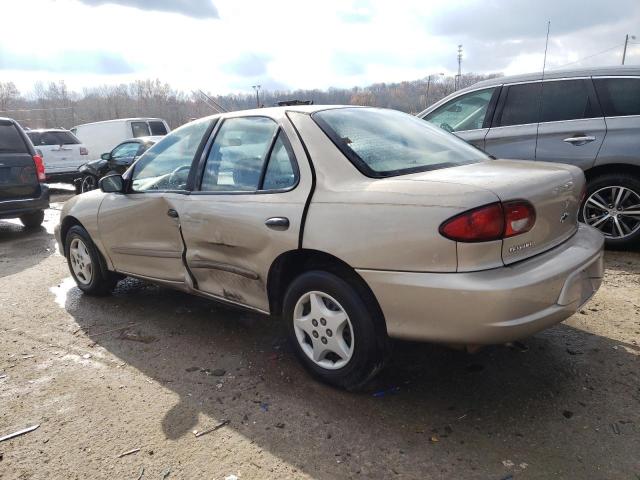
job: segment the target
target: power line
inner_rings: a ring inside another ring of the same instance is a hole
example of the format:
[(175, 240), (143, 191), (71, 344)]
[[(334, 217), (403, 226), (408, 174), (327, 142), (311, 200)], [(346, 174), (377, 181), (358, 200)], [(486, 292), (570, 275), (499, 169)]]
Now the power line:
[(582, 62), (583, 61), (596, 56), (606, 53), (615, 49), (619, 48), (625, 44), (617, 44), (617, 45), (597, 53), (587, 56), (575, 61), (564, 64), (554, 67), (552, 69), (556, 69)]

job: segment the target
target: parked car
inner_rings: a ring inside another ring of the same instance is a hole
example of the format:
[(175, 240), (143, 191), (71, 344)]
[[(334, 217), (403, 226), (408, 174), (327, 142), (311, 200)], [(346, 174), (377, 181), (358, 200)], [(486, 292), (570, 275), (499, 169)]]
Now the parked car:
[(127, 139), (152, 136), (162, 136), (167, 134), (170, 130), (169, 126), (164, 120), (157, 118), (125, 118), (84, 124), (73, 127), (71, 131), (84, 143), (91, 153), (93, 159), (97, 159), (102, 153), (111, 151), (117, 145)]
[(587, 194), (580, 208), (580, 219), (602, 231), (609, 247), (624, 248), (640, 245), (640, 67), (621, 67), (546, 72), (543, 81), (541, 73), (497, 78), (481, 82), (447, 97), (422, 112), (418, 116), (468, 141), (496, 157), (569, 163), (584, 169), (587, 180)]
[(97, 188), (98, 180), (109, 173), (115, 173), (122, 174), (130, 167), (133, 162), (153, 145), (163, 137), (157, 136), (150, 136), (129, 139), (121, 143), (109, 152), (103, 153), (100, 159), (88, 162), (79, 168), (77, 177), (75, 182), (77, 194)]
[(19, 124), (10, 118), (0, 118), (0, 219), (13, 218), (19, 218), (23, 225), (28, 228), (33, 228), (41, 225), (44, 218), (44, 210), (49, 207), (49, 194), (48, 187), (42, 183), (45, 179), (45, 170), (43, 160), (36, 152), (33, 145)]
[(66, 182), (71, 183), (77, 175), (78, 168), (87, 161), (88, 155), (88, 149), (69, 130), (61, 129), (36, 129), (25, 131), (35, 147), (41, 154), (46, 167), (45, 173), (47, 182)]
[(122, 276), (132, 276), (285, 319), (292, 344), (303, 364), (322, 381), (349, 389), (361, 387), (378, 372), (387, 356), (389, 337), (465, 345), (501, 343), (531, 335), (572, 315), (599, 288), (603, 273), (603, 236), (598, 230), (577, 222), (578, 208), (586, 181), (580, 168), (568, 165), (491, 159), (487, 154), (411, 115), (385, 109), (326, 106), (291, 106), (227, 113), (194, 121), (172, 132), (141, 157), (125, 174), (102, 177), (99, 189), (73, 198), (64, 205), (56, 237), (78, 287), (87, 294), (107, 294)]

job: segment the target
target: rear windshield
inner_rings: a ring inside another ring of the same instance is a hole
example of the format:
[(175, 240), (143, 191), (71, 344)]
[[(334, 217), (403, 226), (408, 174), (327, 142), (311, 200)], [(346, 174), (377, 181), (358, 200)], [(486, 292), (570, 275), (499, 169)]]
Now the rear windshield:
[(151, 135), (150, 134), (149, 127), (146, 122), (132, 122), (131, 124), (132, 132), (132, 136), (135, 138), (147, 136)]
[(312, 116), (321, 128), (353, 164), (364, 174), (371, 177), (384, 177), (444, 168), (477, 162), (489, 159), (487, 155), (462, 140), (411, 115), (392, 110), (373, 108), (340, 108), (316, 112)]
[(82, 143), (70, 132), (62, 131), (52, 131), (50, 132), (26, 132), (35, 147), (36, 146), (72, 145), (78, 144)]
[(149, 125), (151, 133), (151, 135), (158, 136), (162, 136), (167, 134), (167, 130), (163, 122), (157, 121), (149, 121)]
[(10, 122), (0, 122), (0, 154), (5, 153), (29, 153), (28, 149), (22, 137), (14, 124)]

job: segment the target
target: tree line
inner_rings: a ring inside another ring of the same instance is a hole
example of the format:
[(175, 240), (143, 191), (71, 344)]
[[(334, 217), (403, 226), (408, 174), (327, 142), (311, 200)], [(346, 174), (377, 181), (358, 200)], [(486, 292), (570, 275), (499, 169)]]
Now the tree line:
[[(47, 83), (36, 82), (31, 92), (21, 93), (12, 82), (0, 82), (0, 116), (12, 117), (27, 128), (69, 128), (83, 123), (127, 117), (157, 117), (165, 119), (173, 129), (193, 119), (216, 113), (203, 99), (199, 92), (185, 92), (172, 88), (168, 83), (157, 80), (139, 80), (128, 84), (106, 85), (84, 89), (80, 92), (70, 91), (64, 81)], [(278, 101), (295, 100), (309, 100), (317, 104), (341, 104), (364, 105), (396, 109), (410, 113), (417, 113), (456, 90), (455, 77), (434, 75), (419, 80), (394, 83), (376, 83), (366, 87), (314, 89), (260, 91), (260, 106), (274, 106)], [(219, 95), (206, 92), (215, 102), (230, 111), (256, 108), (256, 97), (254, 92)], [(458, 89), (467, 87), (479, 81), (500, 76), (501, 74), (483, 75), (470, 73), (460, 76)]]

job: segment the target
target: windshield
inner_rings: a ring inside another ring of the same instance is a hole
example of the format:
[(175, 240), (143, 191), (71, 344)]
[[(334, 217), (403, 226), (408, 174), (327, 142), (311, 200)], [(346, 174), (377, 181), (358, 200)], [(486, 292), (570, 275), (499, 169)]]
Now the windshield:
[(489, 159), (487, 155), (453, 135), (431, 126), (422, 120), (410, 115), (392, 110), (373, 108), (340, 108), (316, 112), (312, 116), (321, 128), (353, 164), (364, 174), (371, 177), (386, 177), (480, 162)]

